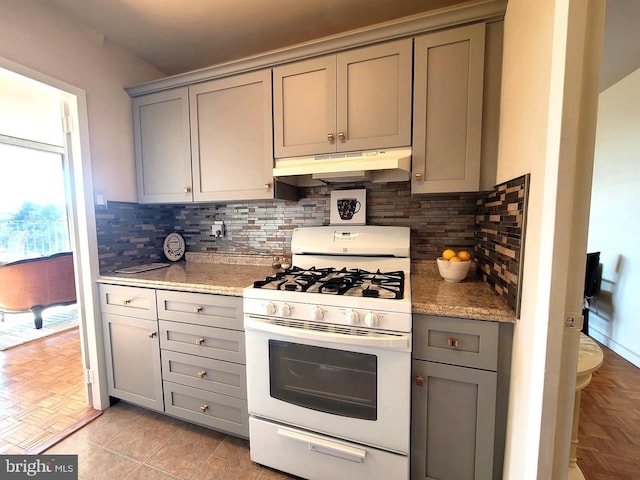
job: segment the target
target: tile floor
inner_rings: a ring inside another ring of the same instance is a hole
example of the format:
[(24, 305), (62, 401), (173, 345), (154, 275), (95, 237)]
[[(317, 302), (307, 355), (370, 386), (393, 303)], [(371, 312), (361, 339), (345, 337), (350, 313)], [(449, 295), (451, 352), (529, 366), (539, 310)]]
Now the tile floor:
[(79, 463), (79, 480), (171, 480), (279, 480), (296, 478), (254, 463), (250, 460), (248, 441), (194, 425), (157, 413), (128, 404), (120, 402), (106, 410), (99, 417), (45, 452), (57, 454), (77, 454)]

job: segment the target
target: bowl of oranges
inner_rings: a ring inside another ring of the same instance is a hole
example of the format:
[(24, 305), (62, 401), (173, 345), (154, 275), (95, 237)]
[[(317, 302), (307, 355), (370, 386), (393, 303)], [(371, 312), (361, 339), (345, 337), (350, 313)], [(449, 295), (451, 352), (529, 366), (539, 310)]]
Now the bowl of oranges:
[(469, 252), (465, 250), (456, 251), (452, 249), (447, 249), (442, 252), (442, 257), (437, 258), (438, 269), (441, 276), (445, 281), (452, 282), (460, 282), (466, 278), (471, 264), (471, 256)]

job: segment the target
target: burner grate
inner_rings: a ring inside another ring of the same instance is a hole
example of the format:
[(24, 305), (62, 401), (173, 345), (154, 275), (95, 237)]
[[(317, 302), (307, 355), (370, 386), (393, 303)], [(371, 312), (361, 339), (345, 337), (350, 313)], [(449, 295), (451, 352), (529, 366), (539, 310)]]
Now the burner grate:
[(278, 273), (274, 276), (270, 276), (263, 280), (254, 282), (254, 288), (316, 293), (334, 295), (358, 296), (372, 298), (380, 298), (403, 299), (404, 295), (404, 285), (405, 277), (403, 271), (382, 272), (378, 269), (375, 273), (359, 269), (314, 268), (304, 269), (297, 267), (293, 267)]

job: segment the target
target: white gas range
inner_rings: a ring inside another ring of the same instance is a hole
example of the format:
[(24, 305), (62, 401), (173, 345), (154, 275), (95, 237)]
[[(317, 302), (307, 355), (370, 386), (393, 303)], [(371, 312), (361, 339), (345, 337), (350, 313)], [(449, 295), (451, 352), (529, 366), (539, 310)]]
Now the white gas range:
[(292, 267), (255, 283), (244, 291), (244, 302), (251, 457), (256, 462), (306, 478), (409, 479), (411, 310), (409, 227), (362, 226), (356, 227), (328, 226), (297, 228), (292, 237)]

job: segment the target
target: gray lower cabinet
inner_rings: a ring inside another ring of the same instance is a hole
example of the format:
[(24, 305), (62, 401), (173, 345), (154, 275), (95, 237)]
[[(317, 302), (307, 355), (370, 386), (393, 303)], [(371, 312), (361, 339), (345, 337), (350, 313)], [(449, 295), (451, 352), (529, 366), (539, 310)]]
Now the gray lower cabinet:
[(160, 351), (156, 313), (155, 293), (153, 290), (124, 287), (112, 285), (100, 285), (101, 303), (109, 396), (110, 395), (147, 408), (160, 411), (164, 410), (161, 374)]
[(235, 297), (102, 284), (100, 286), (110, 395), (141, 406), (164, 412), (173, 416), (242, 437), (248, 437), (248, 419), (246, 387), (245, 350), (241, 297)]
[(501, 478), (508, 393), (508, 383), (511, 337), (511, 325), (496, 322), (416, 315), (414, 319), (414, 345), (412, 365), (413, 386), (412, 391), (411, 478), (430, 480), (484, 480)]

